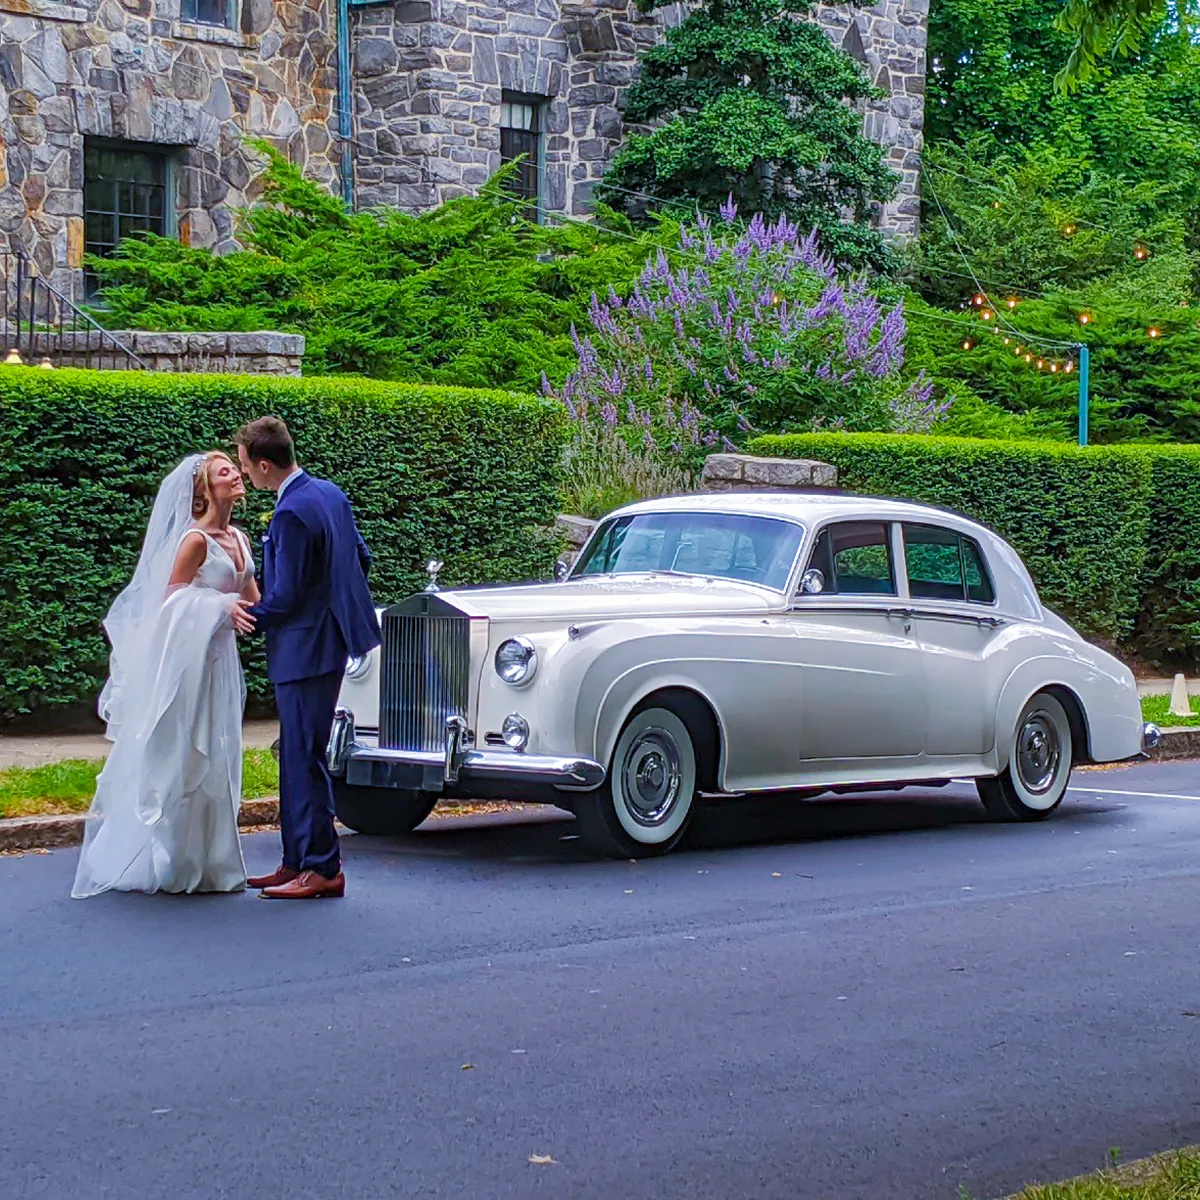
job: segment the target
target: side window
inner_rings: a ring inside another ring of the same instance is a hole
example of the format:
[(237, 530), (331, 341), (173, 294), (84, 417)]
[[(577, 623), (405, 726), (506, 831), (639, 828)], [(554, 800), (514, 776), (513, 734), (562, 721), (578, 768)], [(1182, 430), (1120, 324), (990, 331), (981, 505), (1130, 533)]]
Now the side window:
[(952, 531), (932, 526), (904, 524), (903, 529), (910, 594), (913, 598), (990, 603), (994, 601), (994, 591), (979, 548), (975, 542)]
[(858, 595), (897, 595), (896, 585), (887, 524), (880, 522), (846, 522), (827, 527), (820, 535), (808, 565), (822, 571), (826, 581), (824, 590), (825, 594)]
[(993, 586), (985, 565), (981, 551), (975, 542), (967, 538), (962, 539), (967, 597), (969, 601), (988, 604), (994, 603), (996, 598)]

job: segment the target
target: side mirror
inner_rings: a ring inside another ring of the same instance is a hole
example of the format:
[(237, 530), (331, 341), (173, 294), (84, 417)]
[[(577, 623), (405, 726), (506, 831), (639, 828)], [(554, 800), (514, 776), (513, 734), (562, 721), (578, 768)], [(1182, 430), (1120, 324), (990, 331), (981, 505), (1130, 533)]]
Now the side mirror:
[(825, 578), (822, 570), (811, 568), (805, 571), (800, 584), (800, 592), (804, 594), (819, 594), (823, 592), (825, 587)]
[(556, 582), (562, 582), (567, 578), (570, 572), (571, 565), (565, 557), (559, 557), (555, 562), (553, 577)]

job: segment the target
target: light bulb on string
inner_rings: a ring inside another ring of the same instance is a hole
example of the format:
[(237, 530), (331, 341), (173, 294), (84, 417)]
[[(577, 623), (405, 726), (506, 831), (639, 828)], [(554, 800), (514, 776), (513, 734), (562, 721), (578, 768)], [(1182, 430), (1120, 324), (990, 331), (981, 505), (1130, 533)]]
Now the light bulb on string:
[(971, 303), (976, 307), (982, 307), (984, 304), (986, 299), (984, 295), (980, 293), (976, 293), (972, 299)]
[(1087, 312), (1083, 312), (1078, 315), (1078, 320), (1081, 325), (1088, 325), (1093, 319), (1091, 314)]
[(997, 210), (1001, 208), (1001, 202), (998, 200), (993, 201), (992, 207)]
[(1024, 360), (1027, 364), (1033, 362), (1033, 355), (1027, 352), (1024, 356)]
[(1067, 237), (1073, 236), (1076, 231), (1076, 227), (1074, 223), (1069, 223), (1063, 226), (1062, 231), (1063, 235)]
[(1038, 359), (1036, 365), (1037, 365), (1037, 369), (1041, 370), (1045, 368), (1045, 363), (1043, 359)]
[(1138, 244), (1133, 251), (1133, 257), (1138, 261), (1143, 261), (1149, 257), (1149, 251), (1145, 246)]
[(975, 343), (969, 338), (964, 340), (961, 344), (963, 350), (968, 351), (972, 349)]
[(1006, 305), (1010, 311), (1014, 310), (1017, 308), (1019, 301), (1017, 297), (1010, 297), (1005, 301)]
[(1064, 371), (1067, 373), (1071, 373), (1074, 369), (1074, 364), (1073, 360), (1069, 360), (1064, 367)]
[(990, 321), (994, 318), (995, 314), (991, 309), (984, 309), (981, 313), (981, 317), (985, 322)]
[(1053, 362), (1050, 366), (1051, 373), (1057, 373), (1059, 368), (1058, 362)]
[(1011, 344), (1011, 339), (1007, 336), (1003, 338), (1005, 346)]
[(1152, 339), (1158, 339), (1161, 335), (1161, 330), (1153, 326), (1147, 329), (1147, 336)]

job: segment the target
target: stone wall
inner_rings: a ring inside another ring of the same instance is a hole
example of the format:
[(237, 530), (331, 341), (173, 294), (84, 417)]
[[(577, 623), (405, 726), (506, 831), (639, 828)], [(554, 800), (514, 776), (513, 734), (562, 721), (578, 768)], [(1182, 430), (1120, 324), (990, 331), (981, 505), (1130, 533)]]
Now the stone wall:
[(838, 472), (835, 466), (814, 460), (762, 457), (730, 453), (708, 455), (702, 471), (700, 490), (710, 492), (767, 490), (776, 491), (836, 488), (838, 483)]
[(865, 66), (874, 84), (890, 94), (887, 99), (868, 103), (864, 117), (864, 133), (889, 149), (888, 164), (901, 178), (896, 197), (883, 208), (878, 224), (886, 233), (903, 238), (917, 234), (920, 211), (920, 155), (923, 145), (924, 107), (927, 60), (926, 52), (929, 0), (880, 0), (872, 6), (820, 4), (815, 16), (835, 42)]
[(423, 210), (476, 189), (501, 167), (499, 113), (503, 91), (543, 98), (542, 202), (545, 210), (580, 215), (591, 212), (590, 193), (622, 139), (619, 99), (632, 79), (638, 55), (658, 38), (664, 14), (643, 15), (631, 0), (580, 3), (574, 0), (402, 0), (396, 4), (353, 9), (355, 70), (358, 83), (356, 150), (360, 203)]
[[(225, 333), (194, 333), (131, 331), (112, 331), (112, 337), (135, 354), (149, 370), (180, 373), (268, 374), (286, 376), (300, 376), (305, 343), (303, 335), (267, 332)], [(97, 337), (65, 333), (53, 356), (54, 365), (64, 367), (85, 367), (97, 354)], [(100, 356), (105, 369), (127, 369), (129, 363), (121, 356), (106, 351)]]
[(84, 138), (91, 137), (146, 144), (172, 154), (174, 229), (185, 243), (227, 250), (236, 246), (233, 209), (256, 199), (257, 156), (243, 145), (244, 134), (267, 138), (315, 178), (333, 185), (336, 173), (329, 125), (337, 76), (331, 7), (326, 0), (238, 0), (236, 30), (181, 22), (179, 0), (79, 0), (74, 5), (44, 0), (0, 0), (0, 252), (12, 244), (31, 254), (41, 274), (71, 299), (80, 299), (83, 232)]
[[(396, 3), (352, 9), (357, 98), (355, 157), (360, 203), (422, 211), (474, 190), (501, 167), (499, 115), (502, 91), (543, 98), (542, 208), (546, 211), (582, 217), (591, 211), (591, 191), (623, 138), (621, 110), (640, 55), (661, 36), (664, 26), (682, 19), (682, 5), (642, 15), (632, 0), (400, 0)], [(886, 232), (904, 236), (915, 232), (919, 213), (918, 172), (922, 140), (926, 26), (929, 0), (880, 0), (872, 7), (821, 5), (816, 17), (835, 42), (857, 58), (890, 98), (869, 104), (864, 114), (865, 133), (889, 147), (889, 162), (902, 178), (899, 194), (879, 216)]]

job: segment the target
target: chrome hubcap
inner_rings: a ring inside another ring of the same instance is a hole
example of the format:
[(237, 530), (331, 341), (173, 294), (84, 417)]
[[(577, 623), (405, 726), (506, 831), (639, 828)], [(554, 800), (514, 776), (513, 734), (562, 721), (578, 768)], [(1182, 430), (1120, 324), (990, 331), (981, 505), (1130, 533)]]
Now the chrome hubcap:
[(1030, 715), (1018, 734), (1016, 764), (1021, 783), (1033, 794), (1043, 794), (1049, 790), (1056, 779), (1061, 758), (1061, 740), (1057, 728), (1045, 713), (1035, 713)]
[(681, 754), (673, 737), (662, 728), (650, 728), (639, 734), (626, 752), (621, 769), (622, 790), (630, 813), (639, 824), (650, 826), (661, 824), (669, 815), (680, 795), (682, 777)]

